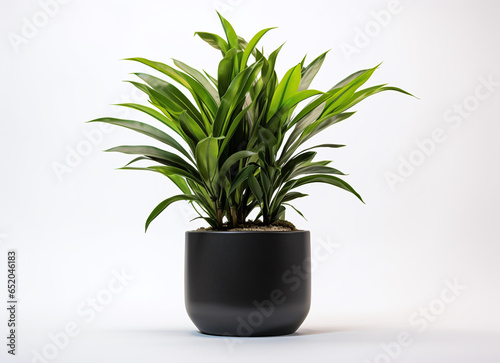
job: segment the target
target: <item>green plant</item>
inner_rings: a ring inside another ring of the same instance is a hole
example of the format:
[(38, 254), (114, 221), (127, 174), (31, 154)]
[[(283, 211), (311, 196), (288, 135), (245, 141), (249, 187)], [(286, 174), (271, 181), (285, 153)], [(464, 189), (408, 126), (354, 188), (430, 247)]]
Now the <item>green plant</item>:
[[(89, 122), (103, 122), (128, 128), (151, 137), (165, 144), (170, 151), (151, 146), (121, 146), (106, 150), (130, 154), (139, 155), (122, 169), (151, 171), (166, 175), (183, 193), (168, 198), (159, 204), (147, 219), (146, 228), (163, 210), (176, 201), (185, 200), (191, 203), (199, 215), (215, 229), (221, 229), (226, 222), (232, 226), (243, 225), (254, 208), (258, 210), (257, 218), (262, 217), (264, 224), (270, 224), (284, 218), (285, 209), (291, 201), (306, 196), (294, 189), (307, 184), (319, 182), (330, 184), (348, 191), (361, 198), (353, 188), (338, 176), (345, 175), (328, 165), (331, 161), (315, 161), (315, 147), (337, 148), (344, 145), (330, 144), (319, 145), (303, 150), (299, 150), (304, 143), (328, 127), (353, 115), (346, 111), (367, 97), (382, 91), (390, 90), (410, 94), (398, 88), (381, 85), (360, 89), (377, 67), (356, 72), (325, 92), (308, 89), (324, 61), (326, 52), (305, 66), (305, 58), (289, 70), (280, 81), (274, 69), (281, 46), (267, 57), (255, 46), (271, 28), (261, 30), (248, 43), (236, 34), (230, 23), (219, 14), (226, 40), (213, 33), (197, 32), (198, 36), (222, 53), (216, 78), (194, 69), (182, 62), (173, 60), (177, 69), (163, 63), (137, 58), (129, 59), (146, 65), (163, 74), (188, 91), (194, 103), (174, 85), (162, 79), (143, 73), (134, 73), (142, 82), (129, 82), (149, 97), (150, 106), (128, 103), (119, 105), (140, 111), (151, 116), (170, 130), (166, 132), (142, 122), (112, 118), (99, 118)], [(129, 165), (142, 160), (153, 161), (159, 165), (139, 167)], [(298, 105), (310, 100), (300, 111), (295, 112)], [(183, 146), (174, 137), (175, 133), (185, 142)]]

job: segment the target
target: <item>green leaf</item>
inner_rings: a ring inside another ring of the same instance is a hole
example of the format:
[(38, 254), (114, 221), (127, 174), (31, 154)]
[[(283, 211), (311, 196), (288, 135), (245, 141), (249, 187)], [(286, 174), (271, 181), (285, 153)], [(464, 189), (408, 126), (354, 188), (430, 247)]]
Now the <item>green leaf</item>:
[[(158, 173), (166, 176), (179, 187), (184, 194), (192, 194), (190, 189), (185, 179), (180, 175), (187, 174), (191, 180), (195, 180), (194, 176), (180, 169), (166, 166), (137, 167), (130, 167), (124, 166), (126, 167), (119, 168), (119, 170), (129, 170), (150, 171)], [(166, 172), (163, 168), (169, 168), (177, 170), (177, 171)], [(195, 182), (199, 183), (198, 181)]]
[(313, 136), (327, 128), (332, 125), (342, 121), (352, 116), (355, 112), (346, 113), (337, 114), (333, 116), (324, 118), (316, 121), (305, 128), (299, 140), (301, 144), (309, 139)]
[(179, 71), (163, 63), (151, 61), (144, 58), (128, 58), (125, 60), (130, 60), (139, 62), (149, 66), (165, 74), (189, 90), (197, 102), (200, 108), (204, 107), (210, 112), (211, 116), (215, 115), (217, 108), (217, 103), (207, 90), (197, 81), (187, 74)]
[(301, 68), (300, 64), (299, 64), (288, 71), (278, 85), (272, 99), (270, 107), (267, 116), (267, 121), (274, 115), (281, 105), (285, 102), (292, 96), (298, 92), (299, 85), (301, 80)]
[(217, 172), (218, 168), (218, 139), (213, 137), (207, 137), (199, 142), (196, 147), (195, 156), (198, 168), (201, 175), (204, 180), (211, 182)]
[[(168, 177), (175, 176), (177, 176), (185, 178), (191, 180), (196, 183), (200, 185), (203, 185), (203, 181), (201, 179), (199, 173), (193, 174), (185, 171), (185, 170), (178, 168), (170, 166), (151, 166), (147, 168), (154, 171), (155, 171), (164, 175)], [(188, 193), (184, 192), (186, 193), (184, 194), (190, 194)]]
[(191, 145), (196, 145), (201, 140), (207, 137), (206, 133), (184, 110), (179, 116), (179, 120), (181, 128), (186, 135), (191, 139), (192, 143)]
[(254, 173), (257, 167), (257, 166), (252, 164), (247, 166), (240, 170), (231, 183), (231, 185), (228, 194), (232, 194), (243, 182), (247, 180), (250, 175)]
[(284, 181), (287, 181), (300, 175), (315, 174), (328, 174), (343, 175), (347, 175), (336, 169), (331, 167), (320, 165), (307, 165), (296, 169), (290, 174), (289, 178)]
[(184, 94), (177, 88), (173, 85), (161, 79), (142, 73), (134, 73), (149, 85), (153, 89), (167, 98), (169, 103), (172, 103), (176, 105), (177, 109), (181, 112), (185, 110), (199, 125), (203, 126), (203, 120), (201, 115), (199, 111)]
[(203, 40), (213, 47), (221, 51), (224, 55), (229, 49), (227, 42), (219, 36), (215, 34), (204, 32), (196, 32), (195, 35), (197, 35)]
[(222, 98), (226, 92), (233, 78), (234, 62), (234, 58), (237, 57), (237, 49), (233, 48), (227, 52), (225, 56), (219, 64), (218, 71), (218, 88), (219, 96)]
[(245, 158), (247, 158), (256, 154), (255, 152), (247, 150), (243, 150), (236, 152), (227, 158), (224, 162), (220, 169), (219, 174), (219, 182), (222, 184), (224, 178), (226, 174), (235, 163)]
[(166, 75), (185, 87), (191, 91), (192, 89), (186, 79), (182, 75), (182, 73), (176, 70), (172, 67), (160, 62), (152, 61), (144, 58), (138, 57), (128, 58), (124, 60), (136, 61), (144, 64)]
[(198, 200), (198, 197), (194, 195), (182, 194), (181, 195), (177, 195), (169, 198), (161, 202), (152, 212), (147, 219), (145, 227), (146, 232), (151, 222), (162, 212), (171, 204), (178, 201), (185, 200), (190, 201), (194, 201)]
[(127, 145), (115, 147), (105, 151), (107, 152), (119, 152), (127, 154), (138, 155), (143, 155), (161, 163), (166, 165), (171, 166), (177, 167), (195, 175), (198, 174), (197, 170), (190, 164), (182, 158), (175, 154), (155, 147), (149, 146), (134, 146)]
[(209, 93), (216, 102), (220, 105), (220, 101), (218, 92), (213, 86), (210, 82), (202, 73), (195, 69), (180, 61), (174, 59), (174, 64), (185, 72), (190, 75), (202, 85)]
[(224, 152), (226, 147), (231, 140), (233, 135), (237, 128), (240, 124), (249, 109), (253, 104), (253, 101), (252, 104), (251, 104), (242, 110), (232, 121), (230, 125), (228, 130), (225, 132), (226, 136), (223, 141), (220, 150), (220, 152)]
[(148, 95), (150, 102), (167, 116), (167, 118), (171, 119), (175, 122), (178, 117), (183, 110), (183, 108), (176, 103), (169, 97), (151, 88), (144, 84), (132, 81), (127, 81)]
[(296, 212), (303, 218), (307, 221), (307, 217), (306, 219), (305, 217), (302, 212), (301, 212), (292, 205), (288, 203), (283, 203), (283, 205), (286, 205), (290, 207)]
[(267, 62), (267, 66), (263, 68), (263, 74), (264, 82), (267, 83), (275, 73), (274, 69), (277, 58), (278, 55), (285, 43), (283, 43), (275, 50), (269, 55)]
[(288, 202), (296, 199), (308, 196), (308, 194), (304, 194), (299, 192), (290, 192), (286, 194), (282, 200), (282, 203)]
[(245, 68), (247, 64), (247, 62), (249, 58), (257, 44), (260, 40), (268, 31), (276, 28), (277, 27), (274, 27), (270, 28), (264, 29), (257, 33), (250, 41), (246, 47), (241, 60), (240, 68), (241, 70)]
[(323, 110), (325, 106), (328, 99), (331, 98), (333, 93), (338, 91), (329, 91), (316, 98), (307, 104), (292, 120), (288, 126), (289, 129), (295, 124), (299, 125), (304, 122), (304, 119), (309, 117), (310, 114), (315, 113), (320, 109)]
[[(127, 167), (130, 163), (125, 166), (121, 168), (118, 168), (118, 170), (131, 170), (150, 171), (154, 172), (159, 173), (170, 178), (173, 176), (176, 176), (182, 178), (188, 179), (202, 186), (205, 185), (204, 184), (200, 177), (199, 173), (193, 174), (188, 172), (182, 169), (170, 166), (157, 165), (153, 166), (143, 167)], [(190, 194), (190, 193), (183, 190), (184, 194)]]
[(348, 183), (341, 179), (330, 175), (324, 175), (318, 174), (320, 175), (311, 175), (287, 182), (287, 183), (295, 182), (293, 189), (307, 184), (314, 183), (324, 183), (332, 185), (338, 187), (347, 191), (353, 194), (364, 203), (363, 199), (361, 197)]
[[(305, 128), (312, 123), (318, 120), (324, 109), (325, 104), (324, 102), (317, 106), (308, 113), (303, 116), (298, 122), (296, 117), (295, 120), (295, 126), (292, 132), (288, 138), (283, 149), (282, 154), (280, 161), (284, 157), (282, 156), (288, 153), (291, 146), (297, 139), (302, 133)], [(288, 154), (291, 156), (291, 153)]]
[[(290, 142), (296, 139), (293, 132), (285, 145), (282, 155), (279, 160), (280, 165), (284, 163), (292, 156), (299, 146), (305, 142), (318, 133), (322, 131), (332, 125), (342, 121), (348, 118), (354, 114), (354, 112), (349, 113), (343, 113), (335, 115), (330, 117), (326, 117), (313, 122), (308, 125), (301, 134), (299, 138), (293, 144), (289, 145)], [(296, 127), (299, 127), (298, 123)]]
[(121, 106), (137, 110), (149, 115), (155, 118), (162, 123), (167, 126), (180, 135), (181, 133), (177, 124), (173, 120), (169, 118), (157, 111), (149, 107), (138, 104), (132, 103), (124, 103), (120, 104), (116, 104), (117, 106)]
[[(344, 79), (335, 85), (332, 89), (338, 89), (342, 88), (346, 86), (354, 80), (359, 77), (366, 73), (366, 72), (370, 70), (371, 69), (365, 69), (363, 70), (362, 70), (355, 72)], [(377, 67), (381, 65), (379, 63), (379, 65)]]
[(210, 74), (205, 71), (203, 71), (207, 77), (212, 83), (213, 85), (217, 87), (218, 83), (217, 79), (216, 79), (210, 75)]
[(338, 109), (342, 107), (353, 95), (356, 90), (360, 87), (370, 78), (374, 71), (378, 68), (380, 64), (375, 67), (364, 71), (352, 80), (346, 85), (338, 90), (327, 102), (324, 112), (324, 116), (334, 112)]
[(219, 13), (218, 14), (221, 22), (229, 44), (229, 47), (238, 49), (239, 47), (239, 42), (238, 37), (235, 32), (231, 24)]
[(348, 109), (352, 107), (368, 97), (384, 91), (394, 91), (408, 95), (414, 97), (413, 95), (399, 88), (382, 85), (378, 85), (376, 86), (370, 87), (362, 90), (355, 93), (348, 102), (342, 107), (335, 110), (337, 112), (343, 112)]
[(318, 148), (338, 148), (345, 147), (345, 145), (337, 144), (321, 144), (303, 150), (302, 152), (303, 152)]
[(302, 153), (291, 159), (284, 165), (282, 169), (281, 180), (286, 180), (291, 173), (298, 167), (304, 164), (308, 163), (313, 160), (316, 155), (316, 152), (314, 152), (308, 151), (310, 152), (306, 152)]
[(255, 63), (238, 74), (232, 81), (228, 89), (222, 98), (220, 106), (215, 117), (213, 129), (213, 135), (217, 137), (221, 135), (224, 135), (229, 125), (232, 113), (236, 108), (238, 104), (242, 104), (244, 101), (247, 93), (258, 74), (262, 66), (262, 63)]
[(277, 150), (279, 146), (279, 140), (272, 132), (262, 127), (258, 129), (259, 138), (261, 141), (261, 150), (262, 148), (261, 154), (265, 149), (264, 157), (260, 159), (270, 165), (275, 165), (275, 157)]
[(101, 122), (105, 123), (119, 126), (127, 128), (151, 137), (168, 145), (179, 151), (184, 155), (190, 160), (193, 161), (189, 153), (173, 138), (169, 135), (158, 129), (154, 127), (144, 123), (132, 120), (127, 120), (115, 118), (100, 118), (89, 121), (90, 122)]
[(268, 125), (266, 126), (270, 131), (275, 132), (278, 126), (283, 124), (283, 116), (290, 114), (298, 104), (306, 99), (322, 93), (322, 92), (315, 90), (303, 90), (305, 91), (300, 91), (288, 98), (288, 100), (281, 105), (279, 109), (271, 118), (268, 122)]
[(151, 161), (153, 159), (151, 159), (147, 157), (142, 156), (135, 158), (131, 161), (127, 163), (124, 167), (120, 168), (117, 169), (125, 169), (127, 166), (132, 164), (138, 161), (145, 160)]
[(308, 89), (311, 83), (321, 67), (328, 51), (319, 56), (315, 59), (306, 67), (302, 69), (302, 76), (298, 91), (302, 91)]
[(248, 184), (254, 196), (260, 205), (262, 202), (263, 193), (262, 189), (257, 180), (253, 174), (249, 174), (248, 177)]

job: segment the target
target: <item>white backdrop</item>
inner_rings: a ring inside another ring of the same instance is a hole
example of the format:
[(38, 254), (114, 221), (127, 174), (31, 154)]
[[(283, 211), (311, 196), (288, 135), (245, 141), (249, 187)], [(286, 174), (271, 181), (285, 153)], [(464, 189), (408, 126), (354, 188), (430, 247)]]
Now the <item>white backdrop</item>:
[[(246, 39), (265, 27), (278, 26), (260, 42), (268, 53), (287, 40), (278, 60), (279, 77), (307, 53), (309, 61), (324, 51), (332, 49), (312, 86), (323, 91), (352, 72), (384, 62), (369, 84), (389, 83), (414, 93), (420, 100), (394, 93), (379, 94), (357, 106), (357, 115), (322, 134), (315, 141), (347, 144), (346, 148), (321, 152), (334, 160), (334, 166), (349, 174), (345, 179), (365, 198), (365, 206), (348, 193), (324, 185), (304, 188), (311, 196), (296, 203), (308, 221), (291, 212), (286, 216), (300, 228), (311, 230), (313, 246), (324, 244), (329, 252), (313, 272), (313, 305), (303, 331), (327, 332), (372, 329), (411, 329), (430, 335), (440, 330), (472, 333), (500, 331), (499, 253), (500, 175), (498, 170), (500, 98), (499, 3), (494, 1), (321, 1), (219, 0), (195, 1), (153, 0), (109, 1), (2, 0), (0, 14), (1, 55), (0, 198), (0, 286), (6, 286), (6, 250), (17, 249), (19, 256), (19, 352), (28, 362), (51, 341), (50, 335), (62, 331), (72, 321), (82, 331), (48, 361), (77, 362), (78, 346), (97, 329), (165, 331), (164, 341), (175, 342), (177, 332), (195, 331), (185, 312), (183, 298), (183, 264), (184, 232), (201, 225), (182, 202), (165, 211), (144, 235), (144, 220), (155, 205), (175, 191), (175, 187), (159, 175), (138, 172), (116, 171), (131, 158), (100, 151), (121, 144), (139, 144), (148, 140), (130, 131), (83, 123), (93, 118), (109, 116), (147, 120), (142, 116), (109, 104), (145, 100), (123, 81), (134, 79), (129, 73), (147, 70), (143, 66), (119, 59), (138, 56), (165, 62), (175, 58), (214, 74), (220, 54), (192, 34), (196, 31), (223, 32), (214, 9), (218, 9)], [(382, 336), (353, 361), (375, 360), (381, 343), (394, 338)], [(124, 272), (134, 278), (122, 282), (118, 293), (106, 294), (107, 285)], [(186, 335), (207, 349), (207, 357), (230, 358), (224, 348), (213, 353), (199, 336)], [(129, 357), (141, 357), (144, 348), (129, 343)], [(6, 330), (7, 313), (2, 308), (0, 327)], [(95, 343), (99, 349), (117, 339)], [(457, 299), (442, 299), (446, 291)], [(150, 352), (149, 361), (161, 358)]]

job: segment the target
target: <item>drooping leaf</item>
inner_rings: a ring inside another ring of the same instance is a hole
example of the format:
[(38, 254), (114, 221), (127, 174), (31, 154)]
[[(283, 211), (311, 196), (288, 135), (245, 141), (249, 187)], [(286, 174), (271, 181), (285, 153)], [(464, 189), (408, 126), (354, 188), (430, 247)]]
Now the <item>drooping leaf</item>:
[(202, 73), (197, 70), (178, 60), (174, 60), (174, 64), (185, 72), (190, 75), (196, 80), (205, 88), (215, 101), (219, 104), (220, 102), (219, 96), (217, 91), (206, 77)]
[(157, 111), (149, 107), (143, 105), (132, 103), (123, 103), (115, 105), (121, 106), (137, 110), (149, 115), (153, 117), (176, 132), (176, 133), (180, 134), (179, 128), (177, 124), (173, 120), (169, 118)]
[(308, 194), (306, 194), (298, 192), (290, 192), (286, 194), (282, 200), (282, 203), (290, 202), (291, 201), (300, 198), (308, 196)]
[(134, 73), (144, 81), (152, 88), (159, 93), (165, 96), (171, 102), (177, 105), (181, 111), (186, 111), (192, 118), (196, 120), (199, 125), (203, 125), (203, 121), (201, 115), (199, 111), (191, 102), (181, 91), (171, 84), (167, 82), (156, 77), (151, 76), (147, 74), (141, 73)]
[(169, 198), (161, 202), (152, 212), (147, 219), (145, 227), (145, 231), (146, 231), (153, 220), (170, 205), (175, 202), (185, 200), (190, 201), (194, 201), (198, 200), (197, 196), (193, 195), (183, 194), (179, 195), (177, 195)]
[(304, 219), (307, 221), (307, 218), (304, 216), (302, 212), (301, 212), (296, 208), (292, 205), (288, 203), (284, 203), (282, 204), (290, 207)]
[(328, 166), (318, 165), (307, 165), (298, 168), (293, 171), (288, 177), (288, 178), (284, 180), (285, 182), (291, 179), (301, 175), (316, 174), (328, 174), (343, 175), (347, 175), (336, 169)]
[(337, 177), (330, 175), (324, 175), (318, 174), (320, 175), (311, 175), (287, 182), (287, 184), (291, 182), (295, 182), (293, 189), (307, 184), (314, 183), (324, 183), (332, 185), (338, 187), (347, 191), (353, 194), (360, 200), (364, 203), (363, 199), (361, 197), (348, 183), (341, 179)]
[(118, 152), (127, 154), (138, 155), (143, 155), (148, 157), (163, 164), (180, 168), (186, 171), (195, 175), (198, 174), (197, 170), (188, 162), (181, 157), (176, 154), (155, 147), (149, 146), (138, 146), (126, 145), (122, 146), (114, 147), (104, 151), (109, 152)]
[(190, 160), (193, 161), (190, 155), (174, 138), (160, 130), (154, 127), (144, 123), (132, 120), (127, 120), (115, 118), (101, 118), (88, 121), (91, 122), (101, 122), (127, 128), (151, 137), (168, 145), (179, 151), (184, 155)]

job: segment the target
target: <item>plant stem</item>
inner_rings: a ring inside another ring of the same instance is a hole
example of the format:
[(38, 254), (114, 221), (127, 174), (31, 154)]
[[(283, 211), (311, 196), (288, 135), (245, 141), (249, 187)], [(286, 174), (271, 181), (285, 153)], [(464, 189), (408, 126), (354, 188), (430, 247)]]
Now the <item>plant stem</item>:
[(237, 211), (235, 207), (231, 207), (231, 216), (232, 226), (235, 227), (236, 227), (238, 223), (237, 216)]
[(237, 212), (237, 224), (242, 224), (240, 225), (244, 224), (245, 221), (244, 220), (243, 212), (242, 208), (239, 208)]
[(218, 209), (217, 211), (218, 223), (219, 226), (222, 226), (223, 222), (223, 211), (222, 209)]

